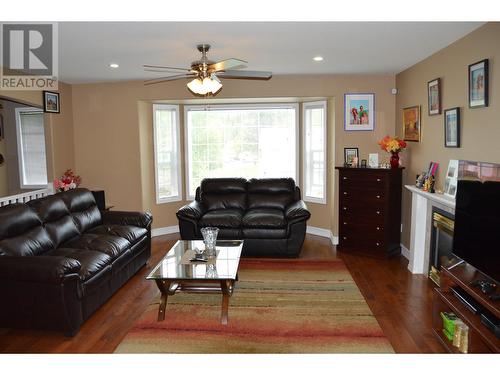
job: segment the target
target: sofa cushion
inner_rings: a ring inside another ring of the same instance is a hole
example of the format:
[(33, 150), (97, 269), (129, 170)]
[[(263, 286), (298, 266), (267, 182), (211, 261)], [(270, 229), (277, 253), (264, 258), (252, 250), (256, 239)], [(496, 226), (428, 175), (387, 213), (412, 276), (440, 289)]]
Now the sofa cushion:
[(25, 204), (19, 203), (11, 204), (0, 208), (0, 240), (11, 237), (15, 237), (23, 234), (27, 231), (35, 227), (41, 227), (42, 224), (40, 219), (36, 213)]
[(295, 188), (295, 183), (293, 179), (289, 178), (282, 178), (278, 179), (251, 179), (248, 183), (247, 191), (248, 191), (248, 209), (261, 208), (271, 208), (283, 210), (294, 200)]
[(220, 210), (216, 210), (210, 211), (203, 215), (198, 224), (202, 227), (209, 227), (234, 228), (238, 228), (241, 226), (242, 216), (242, 211), (235, 209), (224, 209)]
[(281, 210), (269, 208), (258, 208), (248, 210), (243, 217), (242, 222), (242, 226), (245, 228), (282, 228), (286, 227), (286, 222), (283, 211)]
[(27, 231), (21, 235), (0, 240), (0, 255), (17, 256), (33, 256), (40, 255), (54, 248), (53, 244), (44, 228), (37, 226)]
[(124, 238), (133, 245), (140, 241), (148, 233), (146, 229), (134, 226), (128, 225), (114, 225), (100, 225), (91, 229), (87, 232), (85, 232), (89, 234), (110, 235)]
[(73, 189), (61, 194), (62, 198), (66, 204), (73, 219), (80, 233), (82, 233), (100, 224), (101, 224), (101, 215), (94, 198), (93, 194), (88, 189)]
[(85, 233), (63, 244), (63, 247), (68, 248), (73, 248), (89, 250), (93, 250), (104, 253), (114, 259), (116, 258), (130, 248), (130, 243), (124, 238), (110, 235), (98, 234)]
[(67, 258), (77, 260), (81, 265), (79, 272), (80, 278), (84, 281), (88, 280), (108, 266), (111, 265), (112, 261), (111, 257), (101, 252), (97, 251), (72, 248), (58, 248), (47, 253), (46, 255), (55, 256), (63, 256)]
[(28, 202), (27, 205), (31, 207), (35, 211), (36, 211), (43, 223), (52, 222), (69, 215), (69, 211), (67, 207), (60, 194), (56, 194), (54, 195), (50, 195), (43, 198), (33, 200)]
[(200, 187), (200, 198), (202, 204), (206, 210), (233, 209), (246, 210), (246, 180), (239, 178), (215, 178), (202, 180)]

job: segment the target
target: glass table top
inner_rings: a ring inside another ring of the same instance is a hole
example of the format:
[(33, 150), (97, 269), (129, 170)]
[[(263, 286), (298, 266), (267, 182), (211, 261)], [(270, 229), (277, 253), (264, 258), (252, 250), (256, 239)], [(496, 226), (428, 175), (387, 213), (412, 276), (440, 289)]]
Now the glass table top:
[(217, 258), (214, 264), (209, 264), (202, 262), (193, 262), (189, 264), (182, 264), (181, 260), (186, 251), (196, 249), (194, 248), (203, 249), (204, 245), (203, 240), (193, 241), (178, 240), (165, 256), (151, 272), (146, 278), (150, 280), (174, 279), (185, 280), (213, 280), (236, 279), (241, 253), (243, 245), (243, 241), (216, 241)]

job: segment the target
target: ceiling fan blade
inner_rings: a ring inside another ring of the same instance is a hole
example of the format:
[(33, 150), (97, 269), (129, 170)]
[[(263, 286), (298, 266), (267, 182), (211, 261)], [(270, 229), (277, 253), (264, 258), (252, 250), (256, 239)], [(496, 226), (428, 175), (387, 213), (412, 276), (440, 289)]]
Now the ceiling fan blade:
[(182, 79), (195, 78), (197, 74), (180, 74), (176, 75), (147, 80), (143, 82), (146, 85), (150, 85), (164, 82)]
[(224, 60), (208, 65), (207, 69), (210, 71), (218, 71), (232, 69), (237, 69), (245, 66), (248, 62), (243, 60), (231, 58), (229, 59)]
[(171, 67), (166, 66), (148, 65), (143, 65), (143, 67), (145, 70), (152, 69), (158, 69), (158, 71), (174, 70), (175, 71), (186, 71), (190, 72), (192, 70), (187, 68)]
[(266, 71), (245, 71), (229, 70), (225, 70), (227, 71), (217, 73), (217, 77), (228, 79), (243, 79), (264, 80), (269, 80), (272, 76), (272, 72)]

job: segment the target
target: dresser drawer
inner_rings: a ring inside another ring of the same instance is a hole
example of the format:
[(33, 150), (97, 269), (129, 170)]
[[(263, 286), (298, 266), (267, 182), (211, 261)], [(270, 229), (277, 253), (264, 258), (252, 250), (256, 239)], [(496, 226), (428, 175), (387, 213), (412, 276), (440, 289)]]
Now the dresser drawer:
[(360, 186), (366, 188), (374, 187), (379, 186), (385, 186), (386, 182), (388, 181), (388, 177), (386, 173), (377, 172), (359, 173), (354, 173), (344, 172), (340, 177), (340, 185), (353, 186)]
[(382, 204), (375, 206), (368, 206), (364, 205), (352, 204), (349, 202), (341, 201), (339, 210), (340, 212), (339, 217), (354, 218), (361, 220), (364, 218), (369, 218), (370, 222), (375, 219), (383, 220), (386, 214), (384, 206)]
[(339, 245), (343, 248), (349, 248), (363, 250), (380, 250), (384, 249), (386, 245), (384, 236), (382, 235), (378, 237), (365, 234), (361, 233), (340, 233), (339, 240)]
[(340, 200), (341, 204), (356, 206), (354, 205), (372, 206), (370, 207), (385, 206), (387, 199), (387, 191), (383, 189), (378, 189), (362, 191), (356, 189), (345, 187), (341, 187), (340, 192)]
[(360, 222), (353, 217), (352, 218), (342, 217), (339, 223), (339, 228), (341, 233), (356, 233), (361, 234), (365, 233), (369, 235), (373, 235), (379, 238), (378, 236), (385, 236), (385, 227), (383, 222)]

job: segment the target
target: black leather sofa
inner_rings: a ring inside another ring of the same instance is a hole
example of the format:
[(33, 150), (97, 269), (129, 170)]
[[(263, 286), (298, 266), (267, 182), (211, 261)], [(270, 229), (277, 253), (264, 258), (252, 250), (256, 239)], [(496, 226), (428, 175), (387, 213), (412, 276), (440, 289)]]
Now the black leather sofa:
[(0, 301), (0, 325), (6, 327), (62, 330), (69, 336), (75, 335), (83, 322), (148, 261), (151, 253), (151, 229), (152, 216), (148, 213), (109, 211), (99, 211), (91, 192), (85, 189), (75, 189), (22, 204), (18, 203), (0, 207)]
[(301, 198), (300, 190), (292, 178), (270, 179), (255, 179), (247, 180), (240, 178), (215, 178), (202, 180), (201, 184), (196, 191), (195, 201), (179, 209), (177, 213), (181, 238), (189, 240), (202, 239), (200, 228), (211, 226), (220, 228), (218, 239), (244, 239), (243, 256), (264, 256), (297, 257), (300, 253), (306, 231), (306, 221), (310, 218), (310, 214)]

